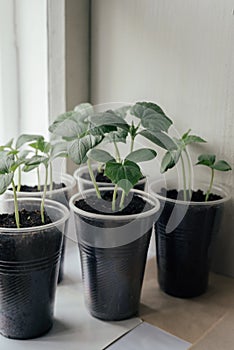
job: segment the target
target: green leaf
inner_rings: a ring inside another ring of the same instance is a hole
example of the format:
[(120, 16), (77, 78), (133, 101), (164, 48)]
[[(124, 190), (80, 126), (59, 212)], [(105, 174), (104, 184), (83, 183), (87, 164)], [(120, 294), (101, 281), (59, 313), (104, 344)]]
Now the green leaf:
[(13, 138), (9, 140), (3, 147), (7, 148), (11, 148), (14, 140)]
[(40, 166), (40, 162), (39, 164), (29, 165), (24, 165), (22, 169), (24, 172), (29, 172), (39, 167)]
[(109, 153), (103, 150), (97, 149), (92, 149), (87, 152), (87, 156), (88, 158), (101, 163), (108, 163), (106, 162), (110, 161), (114, 160), (113, 156)]
[(25, 160), (26, 159), (20, 158), (16, 160), (12, 165), (10, 169), (10, 172), (15, 172), (16, 170), (20, 165), (24, 164)]
[(99, 136), (87, 135), (70, 143), (68, 147), (68, 154), (73, 161), (75, 163), (79, 165), (80, 164), (84, 163), (87, 159), (87, 152), (98, 144), (102, 141), (102, 136)]
[(114, 126), (107, 126), (103, 125), (105, 126), (95, 127), (97, 126), (92, 126), (88, 129), (88, 133), (89, 133), (94, 136), (98, 135), (102, 135), (104, 138), (105, 134), (109, 135), (110, 132), (115, 131), (118, 129)]
[(50, 158), (54, 159), (58, 157), (66, 157), (68, 155), (67, 148), (68, 147), (67, 142), (57, 142), (53, 144), (51, 144), (50, 157)]
[(162, 160), (161, 165), (160, 172), (163, 173), (167, 171), (167, 170), (172, 168), (176, 165), (180, 158), (181, 154), (181, 150), (174, 150), (172, 151), (167, 151)]
[(15, 174), (12, 173), (8, 174), (0, 174), (0, 194), (3, 194), (7, 189), (10, 185), (14, 175)]
[(211, 166), (214, 165), (216, 158), (217, 157), (213, 154), (203, 154), (198, 157), (198, 163), (197, 161), (196, 165), (204, 165), (209, 167), (213, 167)]
[(206, 141), (200, 137), (195, 135), (189, 135), (186, 137), (187, 138), (183, 140), (185, 144), (186, 145), (194, 143), (206, 143)]
[(129, 128), (129, 126), (122, 117), (121, 117), (117, 115), (112, 111), (108, 111), (106, 112), (97, 114), (89, 118), (89, 120), (93, 125), (98, 127), (106, 125), (109, 126), (113, 126), (118, 127), (128, 132)]
[(150, 109), (162, 115), (166, 115), (165, 114), (162, 109), (158, 105), (151, 102), (137, 102), (133, 107), (132, 105), (130, 112), (136, 117), (141, 119), (143, 117), (144, 113), (147, 109)]
[(124, 119), (126, 118), (127, 114), (131, 107), (130, 105), (126, 105), (128, 106), (124, 106), (114, 110), (115, 115), (116, 115)]
[(94, 114), (93, 106), (89, 103), (81, 103), (74, 108), (74, 112), (76, 112), (76, 114), (73, 114), (72, 118), (75, 120), (80, 122), (80, 121), (84, 122), (86, 118)]
[(35, 155), (30, 158), (31, 159), (26, 160), (25, 165), (29, 166), (30, 165), (41, 165), (39, 164), (44, 163), (49, 160), (48, 159), (48, 158), (44, 156), (39, 155)]
[(75, 139), (83, 134), (87, 131), (88, 125), (88, 124), (81, 121), (79, 123), (76, 121), (72, 119), (66, 119), (61, 122), (57, 123), (54, 123), (49, 129), (51, 133), (52, 131), (55, 135), (63, 137), (64, 139), (68, 139), (70, 140)]
[(42, 135), (30, 134), (23, 134), (19, 136), (16, 142), (16, 149), (18, 149), (24, 145), (24, 144), (34, 141), (36, 141), (41, 138), (43, 139), (43, 136)]
[(11, 168), (14, 163), (15, 163), (14, 156), (5, 151), (1, 151), (0, 154), (0, 174), (4, 174), (9, 173), (11, 172)]
[(136, 163), (141, 162), (147, 161), (151, 160), (155, 158), (157, 154), (153, 149), (146, 148), (142, 148), (134, 151), (127, 155), (126, 160), (129, 160)]
[(132, 161), (126, 160), (125, 159), (124, 163), (118, 163), (115, 161), (110, 161), (106, 163), (105, 169), (105, 173), (104, 173), (112, 182), (112, 183), (116, 184), (120, 187), (128, 194), (131, 188), (133, 188), (135, 184), (137, 184), (140, 179), (142, 178), (142, 174), (140, 169), (138, 165)]
[(173, 140), (166, 134), (162, 132), (151, 132), (147, 130), (143, 130), (138, 133), (160, 147), (164, 149), (169, 150), (177, 149), (177, 146)]
[(224, 160), (220, 160), (218, 161), (213, 165), (212, 166), (213, 169), (220, 171), (228, 171), (232, 170), (231, 166), (225, 161)]
[(115, 142), (119, 142), (126, 143), (126, 139), (128, 135), (128, 132), (124, 130), (118, 128), (118, 130), (117, 131), (113, 131), (109, 133), (105, 136), (104, 142), (111, 142), (109, 143)]

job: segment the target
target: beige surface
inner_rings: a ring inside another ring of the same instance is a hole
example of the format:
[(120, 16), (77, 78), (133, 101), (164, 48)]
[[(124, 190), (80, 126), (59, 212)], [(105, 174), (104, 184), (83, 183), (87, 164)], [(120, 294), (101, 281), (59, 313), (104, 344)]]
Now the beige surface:
[[(140, 315), (142, 319), (171, 333), (194, 344), (215, 326), (224, 328), (223, 333), (227, 332), (227, 339), (228, 339), (231, 325), (225, 330), (221, 321), (225, 315), (234, 305), (234, 279), (211, 273), (209, 287), (207, 293), (200, 297), (189, 299), (181, 299), (169, 296), (162, 292), (158, 286), (156, 274), (156, 266), (155, 257), (147, 262), (145, 279), (143, 287), (142, 300)], [(234, 350), (234, 335), (233, 337), (233, 348)], [(222, 346), (219, 350), (224, 349)], [(224, 333), (222, 337), (226, 337)], [(232, 349), (230, 347), (226, 349)]]

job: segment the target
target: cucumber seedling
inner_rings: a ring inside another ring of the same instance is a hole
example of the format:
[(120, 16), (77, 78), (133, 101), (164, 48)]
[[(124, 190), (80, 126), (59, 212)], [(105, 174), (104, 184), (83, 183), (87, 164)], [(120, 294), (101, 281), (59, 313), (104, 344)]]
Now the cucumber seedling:
[(211, 193), (214, 181), (215, 170), (225, 172), (232, 170), (231, 166), (224, 160), (220, 160), (216, 161), (216, 156), (213, 154), (203, 154), (199, 156), (196, 165), (203, 165), (210, 168), (211, 170), (211, 177), (209, 186), (205, 196), (205, 201), (208, 201), (209, 199), (210, 193)]

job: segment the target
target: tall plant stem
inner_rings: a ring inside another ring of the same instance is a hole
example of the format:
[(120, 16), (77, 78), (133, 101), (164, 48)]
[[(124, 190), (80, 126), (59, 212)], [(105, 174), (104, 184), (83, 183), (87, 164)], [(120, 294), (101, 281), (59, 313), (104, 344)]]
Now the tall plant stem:
[(92, 180), (96, 193), (98, 198), (101, 199), (101, 195), (96, 181), (95, 178), (91, 164), (90, 158), (89, 160), (88, 158), (87, 163), (88, 167), (91, 180)]
[(191, 184), (192, 172), (192, 167), (191, 163), (187, 150), (185, 149), (184, 151), (185, 153), (188, 165), (188, 183), (189, 197), (191, 200), (192, 194)]
[(49, 164), (50, 178), (50, 188), (49, 186), (51, 192), (53, 189), (53, 172), (52, 163)]
[(184, 201), (188, 200), (187, 199), (187, 194), (186, 179), (185, 166), (183, 157), (181, 154), (181, 161), (182, 169), (183, 185), (183, 189)]
[(19, 213), (18, 204), (17, 195), (16, 188), (15, 184), (13, 179), (12, 178), (11, 184), (12, 184), (14, 199), (15, 216), (15, 219), (17, 228), (21, 228), (20, 227)]
[(116, 184), (113, 192), (112, 203), (112, 211), (115, 211), (116, 207), (116, 199), (118, 187), (118, 185)]
[[(40, 175), (39, 168), (38, 166), (36, 170), (37, 172), (37, 186), (39, 193), (41, 190), (40, 179)], [(37, 156), (38, 155), (38, 151), (37, 149), (35, 155)]]
[(132, 135), (131, 137), (131, 141), (130, 152), (132, 152), (134, 148), (134, 141), (135, 139)]
[(114, 140), (113, 144), (114, 142), (114, 145), (116, 153), (116, 158), (117, 162), (121, 163), (119, 162), (121, 162), (121, 158), (119, 150), (116, 142)]
[(119, 209), (123, 209), (124, 205), (125, 196), (125, 192), (123, 189), (122, 193), (119, 207), (121, 208)]
[(207, 202), (209, 198), (209, 196), (211, 192), (213, 186), (214, 176), (214, 169), (211, 168), (211, 179), (210, 184), (205, 197), (205, 201)]
[(47, 189), (48, 173), (48, 165), (46, 165), (45, 168), (45, 181), (44, 185), (43, 196), (42, 198), (40, 212), (41, 210), (41, 220), (43, 224), (45, 223), (44, 210), (45, 201)]

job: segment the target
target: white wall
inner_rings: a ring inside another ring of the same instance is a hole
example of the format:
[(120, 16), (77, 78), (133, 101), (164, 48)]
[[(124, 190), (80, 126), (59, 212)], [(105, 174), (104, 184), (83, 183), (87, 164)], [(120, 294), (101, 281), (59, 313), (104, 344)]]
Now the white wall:
[(19, 72), (20, 84), (19, 88), (20, 96), (20, 132), (29, 133), (38, 133), (47, 136), (48, 132), (48, 73), (47, 50), (47, 0), (21, 0), (15, 2), (17, 40), (19, 59)]
[[(234, 166), (234, 19), (233, 12), (234, 4), (232, 0), (117, 0), (93, 0), (92, 5), (92, 40), (91, 99), (94, 104), (108, 102), (151, 100), (161, 105), (174, 121), (179, 132), (185, 131), (191, 127), (195, 133), (199, 134), (210, 142), (205, 148), (206, 152), (215, 152), (218, 156), (227, 160)], [(233, 199), (228, 212), (227, 220), (222, 229), (222, 235), (217, 246), (215, 269), (224, 273), (234, 275), (234, 210)], [(216, 176), (222, 181), (232, 186), (232, 196), (234, 193), (233, 173)]]

